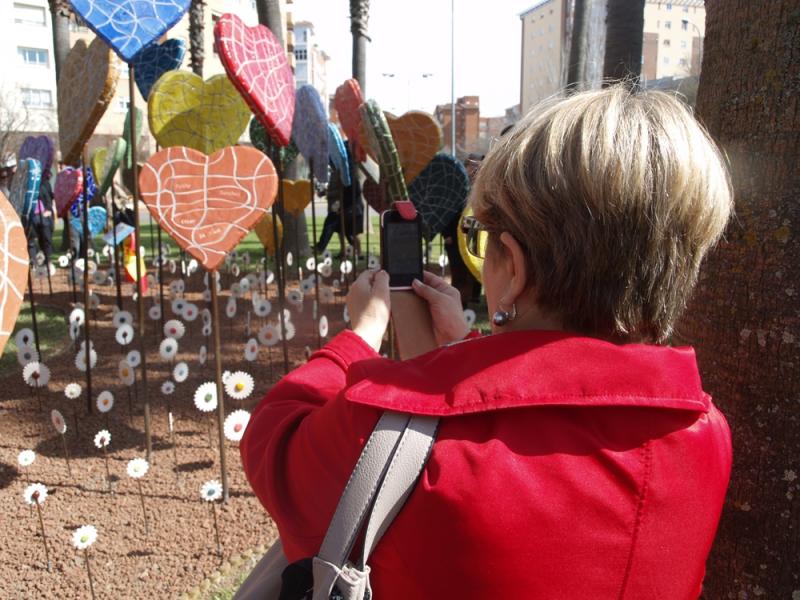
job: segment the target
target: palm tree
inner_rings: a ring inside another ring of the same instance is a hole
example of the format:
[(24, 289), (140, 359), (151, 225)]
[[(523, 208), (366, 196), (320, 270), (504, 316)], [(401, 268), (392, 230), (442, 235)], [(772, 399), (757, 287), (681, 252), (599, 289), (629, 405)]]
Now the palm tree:
[(367, 34), (369, 5), (369, 0), (350, 0), (351, 33), (353, 37), (352, 70), (353, 77), (359, 82), (362, 92), (366, 96), (366, 44), (369, 39)]
[(191, 0), (189, 11), (189, 30), (190, 52), (190, 65), (193, 72), (202, 78), (203, 73), (204, 51), (204, 16), (205, 0)]
[(65, 0), (49, 0), (49, 9), (51, 14), (54, 56), (54, 63), (57, 83), (60, 74), (60, 70), (70, 49), (70, 19), (72, 15), (68, 2)]
[(584, 81), (587, 56), (588, 40), (587, 41), (588, 20), (589, 12), (586, 8), (586, 0), (574, 0), (572, 19), (572, 25), (570, 35), (570, 44), (566, 84), (570, 88), (580, 89), (580, 84)]
[(286, 40), (283, 39), (283, 22), (281, 13), (280, 0), (256, 0), (256, 7), (258, 15), (258, 19), (259, 23), (267, 27), (277, 38), (282, 46), (286, 47)]
[(641, 65), (644, 19), (644, 12), (645, 0), (607, 0), (606, 35), (605, 57), (604, 61), (603, 78), (606, 84), (629, 78), (638, 78), (641, 72)]
[(696, 345), (703, 382), (729, 420), (732, 431), (734, 464), (731, 482), (715, 544), (708, 562), (704, 594), (705, 598), (790, 598), (798, 596), (797, 572), (800, 429), (797, 424), (800, 381), (800, 313), (796, 297), (800, 292), (800, 175), (800, 112), (798, 106), (797, 57), (800, 53), (797, 0), (773, 0), (768, 6), (748, 0), (706, 0), (706, 38), (696, 111), (729, 158), (736, 199), (736, 219), (730, 226), (725, 240), (710, 258), (691, 305), (679, 327), (680, 342)]

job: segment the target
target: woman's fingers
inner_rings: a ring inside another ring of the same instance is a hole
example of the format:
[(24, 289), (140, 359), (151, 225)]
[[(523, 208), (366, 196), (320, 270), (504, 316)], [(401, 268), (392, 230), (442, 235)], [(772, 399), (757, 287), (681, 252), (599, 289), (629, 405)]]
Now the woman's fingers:
[(461, 301), (460, 293), (453, 286), (449, 284), (442, 278), (428, 271), (424, 271), (423, 274), (425, 283), (441, 293), (457, 300)]
[(424, 299), (430, 304), (434, 304), (441, 301), (443, 294), (431, 286), (424, 283), (417, 279), (412, 282), (412, 289), (416, 294)]

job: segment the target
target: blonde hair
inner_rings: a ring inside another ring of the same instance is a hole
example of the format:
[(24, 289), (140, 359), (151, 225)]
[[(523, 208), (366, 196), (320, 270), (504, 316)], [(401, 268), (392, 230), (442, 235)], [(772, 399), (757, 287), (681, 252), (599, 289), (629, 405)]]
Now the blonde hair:
[(566, 328), (594, 335), (666, 342), (694, 287), (703, 257), (721, 236), (732, 210), (732, 190), (722, 156), (709, 135), (677, 98), (664, 92), (636, 92), (624, 84), (597, 91), (588, 91), (534, 108), (490, 150), (478, 173), (470, 200), (476, 216), (494, 235), (506, 230), (524, 246), (537, 301), (541, 309), (559, 316)]

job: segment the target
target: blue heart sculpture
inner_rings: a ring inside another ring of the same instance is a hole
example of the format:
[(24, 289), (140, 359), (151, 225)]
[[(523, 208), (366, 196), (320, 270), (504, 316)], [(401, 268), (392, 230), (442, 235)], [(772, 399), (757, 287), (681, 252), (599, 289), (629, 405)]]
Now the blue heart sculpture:
[(83, 193), (80, 194), (70, 207), (70, 212), (73, 217), (78, 218), (81, 216), (81, 208), (86, 202), (90, 205), (92, 200), (97, 192), (97, 187), (91, 167), (87, 167), (85, 171), (85, 178), (84, 183), (85, 197)]
[[(90, 237), (93, 237), (103, 232), (105, 228), (107, 219), (107, 212), (105, 208), (97, 206), (91, 206), (89, 210), (87, 218)], [(78, 233), (82, 233), (83, 229), (82, 224), (82, 217), (74, 217), (70, 219), (70, 224)]]
[(177, 69), (181, 66), (186, 50), (186, 42), (182, 39), (169, 39), (158, 45), (154, 45), (144, 49), (135, 56), (132, 62), (134, 69), (134, 77), (138, 88), (145, 101), (147, 101), (152, 87), (162, 74), (168, 71)]
[(189, 7), (190, 0), (69, 0), (72, 7), (95, 33), (102, 39), (127, 63), (131, 63), (136, 55), (143, 49), (149, 46), (162, 36), (180, 20)]
[(22, 159), (18, 164), (17, 170), (13, 177), (9, 195), (10, 202), (24, 223), (29, 223), (34, 214), (38, 199), (42, 173), (39, 161), (35, 159)]
[(342, 184), (348, 188), (351, 184), (351, 180), (349, 163), (347, 151), (342, 137), (337, 127), (331, 123), (328, 123), (328, 147), (330, 160), (336, 170), (339, 174)]
[(292, 139), (305, 159), (313, 163), (313, 173), (315, 178), (322, 183), (328, 182), (328, 132), (326, 115), (318, 91), (312, 86), (307, 84), (297, 89), (294, 117), (292, 129)]
[(439, 152), (408, 187), (409, 196), (420, 214), (425, 226), (425, 233), (430, 238), (444, 230), (447, 225), (463, 211), (469, 192), (469, 180), (466, 170), (460, 161), (449, 154)]

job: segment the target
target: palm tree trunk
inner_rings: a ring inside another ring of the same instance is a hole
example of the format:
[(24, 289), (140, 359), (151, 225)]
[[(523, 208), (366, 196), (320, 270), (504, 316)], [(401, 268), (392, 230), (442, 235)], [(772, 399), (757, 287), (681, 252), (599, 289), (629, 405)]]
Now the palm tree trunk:
[(189, 12), (189, 30), (190, 52), (190, 65), (193, 72), (197, 75), (203, 77), (204, 47), (204, 16), (205, 0), (191, 0)]
[(574, 0), (570, 38), (570, 47), (567, 73), (566, 86), (576, 90), (583, 89), (582, 84), (585, 80), (588, 44), (587, 33), (589, 12), (586, 5), (586, 0)]
[(283, 35), (283, 21), (281, 13), (280, 4), (279, 0), (256, 0), (256, 6), (259, 24), (266, 26), (278, 39), (282, 46), (286, 48), (286, 42)]
[(641, 71), (641, 64), (644, 21), (644, 10), (645, 0), (608, 0), (607, 5), (606, 30), (606, 47), (603, 73), (604, 77), (604, 85), (628, 78), (639, 78)]
[(352, 75), (358, 81), (365, 98), (366, 96), (366, 56), (367, 42), (369, 38), (367, 34), (369, 6), (369, 0), (350, 0), (351, 31), (353, 38), (352, 67)]
[(696, 345), (704, 385), (728, 418), (732, 431), (734, 461), (731, 482), (715, 544), (707, 563), (704, 598), (790, 598), (798, 596), (797, 557), (800, 550), (797, 521), (800, 492), (800, 429), (797, 424), (800, 383), (800, 316), (797, 299), (800, 290), (800, 170), (800, 112), (798, 108), (797, 58), (800, 54), (797, 0), (773, 0), (767, 8), (750, 0), (706, 0), (706, 40), (697, 104), (699, 115), (728, 156), (736, 201), (736, 219), (731, 222), (725, 241), (710, 257), (688, 313), (679, 326), (680, 342)]
[(49, 7), (51, 15), (54, 55), (54, 64), (56, 75), (56, 82), (58, 82), (62, 66), (70, 49), (70, 33), (69, 29), (71, 12), (69, 6), (65, 0), (49, 0)]

